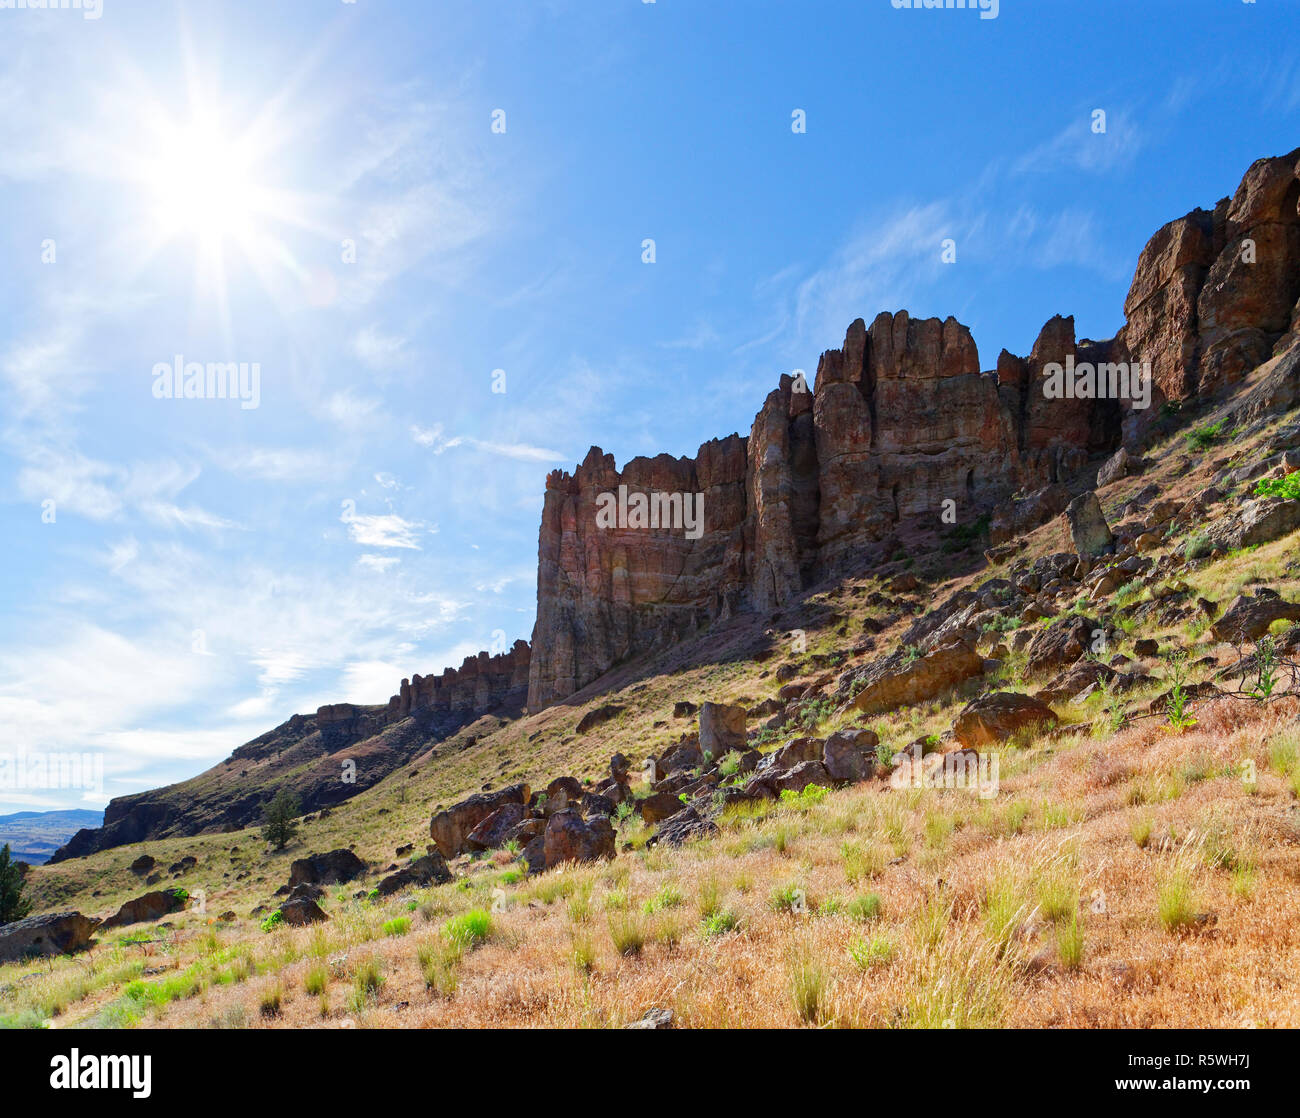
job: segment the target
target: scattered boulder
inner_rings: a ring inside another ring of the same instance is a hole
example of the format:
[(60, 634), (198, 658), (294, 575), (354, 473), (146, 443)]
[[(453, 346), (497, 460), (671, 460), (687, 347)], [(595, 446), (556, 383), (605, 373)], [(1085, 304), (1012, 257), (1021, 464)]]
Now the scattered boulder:
[(430, 824), (430, 834), (444, 858), (453, 858), (463, 852), (466, 838), (473, 829), (496, 810), (508, 803), (526, 804), (532, 796), (528, 784), (518, 783), (495, 791), (478, 793), (459, 803), (434, 815)]
[(1114, 538), (1104, 516), (1096, 492), (1090, 490), (1076, 498), (1067, 506), (1065, 514), (1069, 524), (1074, 549), (1079, 555), (1088, 556), (1098, 555), (1112, 548), (1114, 544)]
[(479, 823), (466, 837), (464, 844), (465, 848), (472, 851), (479, 851), (493, 849), (504, 844), (510, 832), (528, 816), (528, 810), (523, 804), (506, 803)]
[(1117, 673), (1109, 667), (1093, 660), (1085, 659), (1079, 661), (1048, 683), (1046, 687), (1038, 691), (1035, 697), (1040, 701), (1048, 704), (1072, 700), (1096, 686), (1116, 679)]
[(1076, 662), (1090, 650), (1095, 634), (1102, 632), (1101, 624), (1093, 619), (1076, 615), (1071, 615), (1056, 620), (1035, 635), (1028, 646), (1027, 657), (1027, 671), (1033, 675), (1058, 670)]
[(90, 947), (92, 934), (100, 925), (100, 921), (74, 911), (66, 911), (33, 916), (0, 926), (0, 963), (15, 962), (30, 958), (72, 954)]
[(676, 846), (715, 834), (719, 830), (712, 820), (704, 816), (693, 806), (687, 806), (659, 825), (655, 833), (647, 842), (647, 846), (661, 844)]
[(1135, 642), (1134, 650), (1136, 655), (1141, 658), (1149, 658), (1156, 657), (1159, 652), (1159, 646), (1157, 641), (1153, 639), (1140, 639)]
[(1141, 474), (1146, 466), (1144, 459), (1132, 453), (1126, 448), (1120, 448), (1100, 468), (1097, 478), (1097, 487), (1101, 488), (1123, 478)]
[(639, 806), (641, 817), (646, 824), (655, 824), (674, 815), (684, 807), (678, 796), (668, 792), (656, 792), (639, 802)]
[(912, 660), (903, 653), (896, 653), (874, 664), (853, 678), (850, 688), (859, 688), (851, 702), (852, 707), (865, 714), (883, 713), (901, 706), (926, 701), (967, 680), (983, 673), (983, 660), (972, 643), (959, 641)]
[(692, 717), (696, 714), (699, 708), (697, 705), (688, 701), (679, 701), (675, 703), (673, 711), (673, 717), (678, 718)]
[(139, 876), (143, 876), (151, 872), (156, 866), (156, 859), (147, 854), (142, 854), (132, 862), (130, 867), (131, 872)]
[(1032, 727), (1051, 728), (1056, 726), (1058, 719), (1052, 708), (1040, 700), (1026, 695), (1008, 692), (996, 692), (981, 697), (968, 704), (959, 714), (953, 728), (953, 734), (963, 746), (972, 747), (995, 745), (1006, 741), (1018, 732)]
[(837, 732), (826, 739), (823, 748), (823, 763), (830, 778), (838, 782), (857, 782), (871, 779), (875, 772), (876, 764), (876, 753), (879, 743), (878, 735), (869, 729), (850, 729)]
[(789, 770), (771, 775), (767, 779), (777, 794), (787, 791), (800, 793), (808, 786), (814, 784), (829, 788), (832, 783), (830, 775), (821, 761), (806, 761)]
[(1207, 531), (1210, 548), (1228, 551), (1270, 542), (1300, 528), (1300, 502), (1278, 497), (1247, 501), (1235, 511), (1213, 522)]
[(1300, 603), (1287, 602), (1273, 591), (1259, 590), (1254, 597), (1239, 596), (1230, 608), (1211, 626), (1211, 633), (1217, 640), (1235, 644), (1241, 644), (1258, 639), (1266, 634), (1271, 624), (1277, 620), (1300, 620)]
[(136, 923), (156, 921), (166, 915), (183, 910), (188, 900), (188, 895), (181, 889), (167, 889), (147, 893), (123, 904), (115, 914), (104, 920), (101, 926), (104, 930)]
[(306, 858), (294, 860), (290, 868), (289, 887), (293, 887), (303, 882), (322, 885), (345, 883), (366, 873), (366, 865), (350, 850), (341, 848), (326, 853), (310, 855)]
[(716, 760), (731, 751), (746, 748), (746, 725), (747, 713), (744, 707), (739, 705), (705, 702), (699, 709), (699, 746), (701, 753)]
[(566, 862), (586, 862), (603, 858), (612, 859), (615, 855), (615, 834), (608, 818), (600, 817), (585, 821), (572, 811), (563, 811), (550, 816), (543, 836), (545, 864), (549, 869)]
[(577, 734), (584, 734), (616, 717), (624, 711), (625, 707), (615, 704), (607, 704), (589, 711), (577, 724), (576, 730)]
[(315, 901), (307, 897), (292, 898), (281, 906), (279, 910), (283, 922), (292, 926), (302, 926), (325, 921), (329, 918)]
[(435, 884), (446, 884), (454, 879), (441, 853), (436, 851), (421, 857), (402, 869), (380, 881), (376, 888), (381, 896), (387, 896), (407, 888)]

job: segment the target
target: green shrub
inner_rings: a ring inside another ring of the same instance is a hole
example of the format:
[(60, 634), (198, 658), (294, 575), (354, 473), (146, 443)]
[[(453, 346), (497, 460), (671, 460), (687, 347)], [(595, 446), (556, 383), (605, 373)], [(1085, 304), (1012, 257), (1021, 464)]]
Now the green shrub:
[(464, 948), (471, 949), (485, 942), (491, 936), (493, 928), (491, 915), (486, 911), (478, 909), (468, 911), (447, 921), (443, 927), (444, 935), (451, 941), (459, 944)]

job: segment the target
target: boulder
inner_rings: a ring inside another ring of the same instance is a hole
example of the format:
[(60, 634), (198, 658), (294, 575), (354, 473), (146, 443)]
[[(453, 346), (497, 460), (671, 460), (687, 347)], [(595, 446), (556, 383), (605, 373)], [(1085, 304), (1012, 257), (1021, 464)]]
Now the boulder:
[(667, 792), (656, 792), (639, 802), (639, 806), (641, 817), (646, 824), (655, 824), (674, 815), (683, 808), (683, 804), (677, 795)]
[(444, 858), (452, 858), (463, 852), (466, 838), (473, 829), (496, 810), (508, 803), (526, 804), (532, 796), (528, 784), (518, 783), (495, 791), (478, 793), (459, 803), (434, 815), (430, 824), (430, 834)]
[(583, 785), (573, 777), (563, 776), (552, 780), (545, 789), (545, 800), (543, 804), (543, 813), (548, 816), (556, 811), (563, 810), (580, 802), (585, 792)]
[(577, 724), (576, 730), (577, 734), (584, 734), (623, 713), (624, 707), (616, 704), (607, 704), (587, 712)]
[(1261, 590), (1253, 597), (1239, 596), (1233, 604), (1211, 627), (1211, 633), (1217, 640), (1235, 644), (1241, 644), (1256, 640), (1265, 635), (1273, 622), (1279, 620), (1295, 621), (1300, 618), (1300, 603), (1287, 602), (1272, 591)]
[(183, 910), (188, 900), (188, 895), (181, 889), (168, 889), (146, 893), (123, 904), (115, 914), (104, 920), (101, 926), (105, 931), (110, 928), (143, 922), (154, 922), (166, 915)]
[(1028, 646), (1026, 671), (1031, 675), (1055, 671), (1073, 664), (1091, 650), (1095, 636), (1103, 631), (1100, 623), (1093, 619), (1076, 615), (1070, 615), (1055, 620), (1033, 637)]
[(981, 697), (968, 704), (959, 714), (953, 726), (953, 734), (964, 747), (972, 748), (1001, 744), (1020, 731), (1035, 727), (1046, 729), (1054, 727), (1058, 721), (1056, 714), (1046, 703), (1026, 695), (1008, 692), (996, 692)]
[(290, 868), (289, 887), (305, 882), (323, 885), (345, 883), (366, 873), (366, 864), (350, 850), (341, 848), (326, 853), (314, 854), (293, 861)]
[(1282, 537), (1300, 528), (1300, 501), (1278, 498), (1265, 498), (1246, 502), (1236, 510), (1213, 522), (1207, 530), (1209, 548), (1227, 551), (1263, 544)]
[(701, 753), (716, 761), (730, 751), (742, 749), (746, 746), (746, 723), (747, 713), (744, 707), (739, 705), (705, 702), (699, 709), (699, 746)]
[(142, 854), (132, 862), (129, 868), (131, 872), (141, 876), (148, 875), (156, 866), (156, 859), (147, 854)]
[(718, 829), (715, 823), (701, 814), (695, 807), (687, 806), (670, 818), (659, 825), (655, 833), (647, 842), (647, 846), (662, 844), (678, 846), (690, 841), (710, 836), (717, 833)]
[(876, 752), (879, 742), (878, 735), (867, 729), (850, 729), (837, 732), (826, 739), (823, 749), (823, 763), (830, 778), (838, 782), (857, 782), (870, 779), (874, 775), (876, 766)]
[(292, 898), (281, 906), (279, 910), (284, 923), (293, 926), (302, 926), (325, 921), (329, 918), (315, 901), (307, 897)]
[(971, 643), (958, 641), (910, 661), (904, 653), (896, 653), (874, 664), (853, 678), (851, 686), (860, 688), (850, 704), (857, 710), (867, 715), (890, 711), (899, 707), (929, 700), (971, 678), (981, 675), (983, 671), (983, 659)]
[(603, 858), (612, 859), (615, 855), (615, 834), (612, 826), (607, 818), (599, 817), (584, 821), (574, 811), (561, 811), (549, 817), (543, 838), (546, 867), (551, 868), (567, 862), (587, 862)]
[(480, 851), (496, 848), (504, 844), (510, 832), (528, 816), (528, 809), (522, 804), (508, 803), (503, 805), (479, 823), (466, 837), (464, 845), (467, 850)]
[(767, 780), (777, 794), (787, 791), (800, 793), (808, 786), (814, 784), (828, 788), (832, 786), (832, 780), (825, 766), (820, 761), (808, 761), (800, 764), (792, 769), (770, 775)]
[(1097, 487), (1101, 488), (1114, 482), (1130, 476), (1136, 476), (1144, 471), (1146, 463), (1142, 458), (1121, 447), (1100, 467), (1097, 478)]
[(1095, 491), (1090, 490), (1076, 498), (1069, 504), (1065, 512), (1069, 525), (1074, 549), (1080, 556), (1094, 556), (1111, 549), (1114, 544), (1114, 538), (1107, 524)]
[(1035, 697), (1041, 702), (1049, 704), (1071, 700), (1098, 685), (1108, 683), (1116, 678), (1117, 673), (1109, 667), (1091, 659), (1084, 659), (1079, 661), (1048, 683), (1047, 686), (1037, 692)]
[(29, 958), (73, 954), (90, 946), (92, 933), (100, 926), (100, 921), (74, 911), (65, 911), (34, 916), (0, 926), (0, 963), (18, 962)]
[(807, 761), (821, 761), (823, 756), (823, 743), (821, 739), (806, 736), (792, 739), (774, 752), (761, 758), (756, 765), (756, 770), (762, 772), (787, 770)]
[(454, 879), (441, 853), (436, 851), (417, 859), (406, 867), (382, 879), (376, 888), (381, 896), (387, 896), (407, 888), (449, 883)]

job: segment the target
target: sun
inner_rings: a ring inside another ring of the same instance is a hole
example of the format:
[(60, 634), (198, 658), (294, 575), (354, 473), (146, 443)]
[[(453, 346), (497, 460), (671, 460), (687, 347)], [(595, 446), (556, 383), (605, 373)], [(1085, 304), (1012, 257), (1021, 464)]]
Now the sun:
[(258, 172), (250, 140), (227, 131), (216, 117), (204, 114), (179, 125), (168, 125), (157, 137), (147, 176), (152, 196), (150, 206), (159, 236), (165, 239), (188, 235), (212, 247), (229, 238), (245, 244), (255, 236), (257, 222), (269, 214), (269, 198), (256, 179)]

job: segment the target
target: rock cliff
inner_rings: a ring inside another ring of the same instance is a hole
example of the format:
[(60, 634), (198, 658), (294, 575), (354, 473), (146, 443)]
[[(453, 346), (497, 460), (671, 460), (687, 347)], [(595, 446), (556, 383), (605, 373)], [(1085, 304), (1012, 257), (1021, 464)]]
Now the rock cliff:
[[(1069, 503), (1069, 482), (1081, 487), (1097, 456), (1137, 441), (1167, 402), (1207, 401), (1279, 351), (1279, 342), (1300, 326), (1300, 151), (1252, 164), (1233, 197), (1171, 222), (1154, 235), (1141, 253), (1116, 337), (1102, 342), (1076, 338), (1073, 318), (1057, 316), (1045, 324), (1028, 357), (1002, 351), (992, 371), (983, 371), (970, 330), (954, 319), (914, 319), (905, 311), (851, 323), (842, 347), (822, 354), (813, 387), (785, 376), (765, 400), (746, 439), (735, 435), (703, 445), (695, 458), (636, 458), (619, 471), (612, 457), (594, 446), (573, 475), (558, 470), (548, 477), (539, 540), (538, 603), (528, 687), (530, 710), (566, 698), (626, 658), (677, 641), (709, 621), (739, 611), (777, 610), (817, 581), (877, 563), (923, 532), (992, 516), (1001, 533), (1031, 528)], [(704, 494), (704, 531), (693, 539), (679, 526), (598, 523), (599, 502), (622, 485), (633, 494)], [(1109, 366), (1147, 363), (1153, 380), (1146, 404), (1097, 389), (1062, 395), (1051, 388), (1055, 365), (1095, 370), (1102, 384)], [(1014, 509), (1006, 499), (1017, 491), (1033, 499)]]

